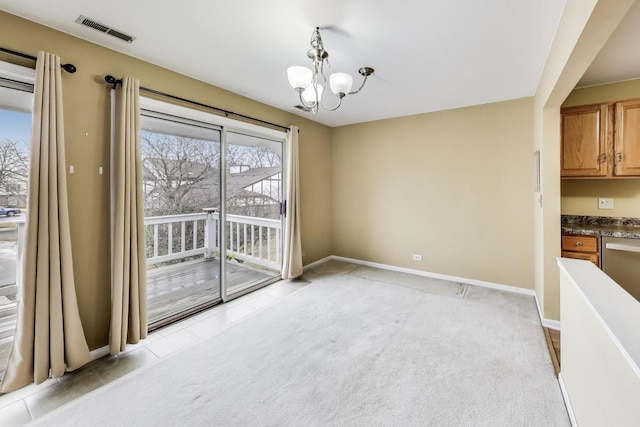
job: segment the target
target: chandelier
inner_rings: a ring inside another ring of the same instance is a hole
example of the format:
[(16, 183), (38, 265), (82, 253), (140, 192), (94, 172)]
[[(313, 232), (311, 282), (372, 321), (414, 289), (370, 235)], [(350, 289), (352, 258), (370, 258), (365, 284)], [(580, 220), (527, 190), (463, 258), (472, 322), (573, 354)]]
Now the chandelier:
[[(298, 92), (303, 110), (316, 114), (320, 106), (329, 111), (337, 110), (342, 105), (342, 99), (347, 95), (355, 94), (361, 91), (367, 79), (375, 70), (370, 67), (362, 67), (358, 71), (364, 78), (359, 88), (352, 92), (353, 78), (350, 74), (333, 71), (328, 60), (329, 53), (324, 49), (319, 27), (316, 27), (310, 41), (311, 49), (308, 50), (307, 55), (313, 62), (313, 70), (303, 66), (292, 66), (287, 69), (287, 74), (290, 85)], [(323, 96), (326, 88), (327, 82), (336, 99), (327, 105)], [(325, 72), (325, 65), (330, 73), (328, 80)]]

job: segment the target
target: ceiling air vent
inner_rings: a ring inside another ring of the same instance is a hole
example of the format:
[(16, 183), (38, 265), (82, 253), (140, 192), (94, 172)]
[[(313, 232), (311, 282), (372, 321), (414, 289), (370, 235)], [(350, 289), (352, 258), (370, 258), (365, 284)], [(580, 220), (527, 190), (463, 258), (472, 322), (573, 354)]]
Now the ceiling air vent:
[(82, 15), (80, 15), (75, 22), (89, 27), (99, 31), (110, 35), (125, 41), (131, 43), (135, 38), (129, 35), (123, 33), (108, 26), (86, 17)]

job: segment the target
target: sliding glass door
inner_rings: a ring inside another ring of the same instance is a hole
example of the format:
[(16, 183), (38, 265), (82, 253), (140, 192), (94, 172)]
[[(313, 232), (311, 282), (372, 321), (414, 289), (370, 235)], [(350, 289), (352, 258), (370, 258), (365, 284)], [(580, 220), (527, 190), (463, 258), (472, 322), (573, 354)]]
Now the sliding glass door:
[(256, 126), (247, 131), (229, 130), (224, 125), (215, 125), (203, 120), (211, 115), (191, 117), (180, 109), (181, 115), (142, 108), (141, 141), (145, 203), (145, 239), (147, 258), (148, 315), (151, 330), (279, 279), (281, 272), (282, 247), (283, 137), (279, 140)]
[(221, 132), (219, 128), (165, 117), (154, 116), (147, 113), (142, 118), (141, 148), (143, 164), (143, 183), (145, 199), (145, 239), (147, 254), (148, 321), (151, 327), (163, 325), (212, 305), (220, 301), (220, 251), (219, 244), (220, 174)]
[(236, 132), (225, 132), (225, 178), (225, 194), (224, 207), (226, 251), (224, 270), (224, 299), (264, 283), (279, 278), (281, 270), (282, 242), (282, 153), (282, 142)]

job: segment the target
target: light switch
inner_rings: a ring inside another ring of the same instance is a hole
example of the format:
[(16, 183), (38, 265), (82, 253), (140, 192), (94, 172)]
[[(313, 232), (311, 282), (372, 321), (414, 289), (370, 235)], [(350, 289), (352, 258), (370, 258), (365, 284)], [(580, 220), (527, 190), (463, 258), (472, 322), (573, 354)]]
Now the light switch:
[(598, 201), (598, 209), (605, 210), (610, 210), (614, 208), (613, 203), (613, 199), (611, 198), (599, 198)]

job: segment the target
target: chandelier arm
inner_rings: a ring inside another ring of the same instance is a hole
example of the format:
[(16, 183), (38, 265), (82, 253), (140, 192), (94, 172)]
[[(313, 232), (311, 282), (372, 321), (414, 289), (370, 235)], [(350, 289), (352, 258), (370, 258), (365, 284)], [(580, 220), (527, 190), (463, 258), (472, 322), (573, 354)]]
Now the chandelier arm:
[(349, 92), (348, 94), (351, 95), (359, 93), (363, 88), (367, 80), (368, 76), (365, 75), (361, 85), (360, 86), (357, 90)]
[(319, 73), (324, 81), (325, 89), (323, 93), (321, 98), (319, 99), (319, 103), (325, 110), (330, 111), (334, 111), (338, 109), (341, 105), (342, 101), (342, 97), (335, 95), (338, 99), (338, 105), (335, 107), (328, 107), (323, 101), (325, 97), (326, 92), (330, 91), (330, 83), (325, 74), (324, 67), (325, 61), (328, 65), (328, 59), (324, 59), (320, 65), (320, 71)]
[(338, 109), (341, 106), (343, 97), (338, 97), (338, 101), (339, 101), (337, 106), (333, 108), (331, 108), (327, 107), (324, 103), (321, 103), (322, 107), (328, 111), (334, 111)]
[[(334, 111), (338, 109), (336, 108), (339, 108), (342, 102), (342, 97), (336, 95), (339, 101), (337, 106), (333, 108), (329, 107), (326, 106), (322, 99), (320, 101), (320, 105), (325, 109), (329, 111)], [(324, 97), (324, 92), (323, 94), (323, 99)]]
[(299, 98), (302, 105), (304, 107), (311, 110), (317, 107), (317, 103), (313, 103), (307, 104), (304, 99), (302, 95), (302, 91), (298, 91), (299, 95)]

